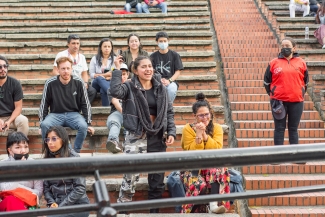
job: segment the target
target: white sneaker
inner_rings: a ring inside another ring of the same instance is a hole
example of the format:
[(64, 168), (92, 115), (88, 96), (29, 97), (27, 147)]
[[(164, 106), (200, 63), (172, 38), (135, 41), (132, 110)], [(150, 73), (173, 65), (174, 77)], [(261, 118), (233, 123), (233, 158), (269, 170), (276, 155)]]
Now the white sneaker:
[(322, 48), (323, 49), (325, 49), (325, 43)]
[(225, 207), (223, 205), (219, 206), (218, 207), (218, 202), (210, 202), (209, 204), (210, 206), (210, 210), (212, 213), (221, 214), (226, 212), (227, 211)]

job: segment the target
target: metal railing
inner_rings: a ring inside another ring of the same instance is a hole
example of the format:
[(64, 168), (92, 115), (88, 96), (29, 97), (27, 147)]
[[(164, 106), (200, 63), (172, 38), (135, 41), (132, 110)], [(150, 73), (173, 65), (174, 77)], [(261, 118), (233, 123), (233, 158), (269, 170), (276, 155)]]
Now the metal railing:
[(306, 145), (297, 145), (264, 147), (242, 148), (202, 151), (192, 151), (144, 154), (132, 155), (120, 155), (77, 158), (42, 159), (42, 160), (19, 162), (0, 162), (0, 182), (27, 180), (69, 178), (84, 176), (95, 176), (96, 181), (93, 185), (93, 189), (96, 204), (66, 206), (53, 209), (46, 208), (37, 210), (20, 211), (0, 213), (0, 216), (12, 217), (35, 216), (96, 211), (98, 216), (116, 216), (117, 211), (141, 210), (153, 208), (168, 207), (189, 203), (199, 204), (211, 201), (241, 199), (291, 194), (321, 191), (325, 191), (325, 185), (320, 185), (301, 187), (264, 190), (260, 190), (251, 192), (235, 193), (224, 195), (209, 195), (194, 197), (161, 199), (112, 204), (110, 202), (105, 182), (100, 179), (99, 173), (108, 175), (128, 173), (155, 172), (161, 172), (175, 170), (186, 170), (215, 167), (231, 167), (249, 165), (257, 165), (275, 163), (324, 160), (325, 154), (325, 144), (310, 144)]

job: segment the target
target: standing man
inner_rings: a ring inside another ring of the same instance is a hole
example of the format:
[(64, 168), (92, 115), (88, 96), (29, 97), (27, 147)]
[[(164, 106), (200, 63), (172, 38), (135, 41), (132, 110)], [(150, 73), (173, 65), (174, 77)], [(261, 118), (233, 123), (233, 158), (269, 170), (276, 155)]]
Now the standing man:
[(27, 136), (29, 130), (29, 126), (27, 117), (26, 117), (21, 114), (22, 110), (22, 106), (23, 92), (22, 87), (19, 81), (13, 77), (7, 76), (9, 64), (7, 59), (3, 56), (0, 55), (0, 132), (4, 132), (10, 128), (13, 129), (17, 129), (18, 132), (21, 132)]
[(151, 54), (152, 63), (156, 73), (159, 73), (162, 77), (161, 81), (166, 87), (168, 92), (169, 98), (172, 103), (176, 97), (178, 86), (177, 79), (184, 68), (181, 59), (180, 55), (176, 52), (172, 50), (168, 49), (168, 44), (169, 38), (166, 32), (158, 32), (156, 35), (156, 40), (159, 50)]
[(56, 56), (54, 63), (53, 70), (53, 75), (59, 75), (57, 64), (56, 62), (58, 58), (63, 57), (69, 57), (73, 62), (73, 67), (72, 65), (73, 71), (73, 76), (76, 76), (82, 79), (87, 90), (88, 95), (90, 103), (92, 103), (95, 98), (97, 93), (95, 89), (88, 83), (89, 79), (88, 73), (88, 69), (86, 59), (84, 55), (79, 53), (80, 45), (80, 38), (78, 35), (74, 34), (70, 34), (67, 39), (67, 43), (68, 49), (58, 53)]
[[(87, 126), (91, 124), (91, 108), (85, 86), (83, 80), (78, 77), (72, 75), (72, 60), (68, 57), (60, 57), (57, 61), (57, 66), (59, 75), (51, 78), (46, 81), (43, 92), (39, 113), (41, 131), (43, 140), (45, 139), (45, 135), (48, 129), (52, 126), (61, 125), (59, 126), (69, 127), (72, 129), (78, 130), (74, 145), (74, 150), (78, 153), (80, 153), (84, 140), (87, 134), (87, 130), (91, 132), (91, 127)], [(49, 107), (51, 112), (49, 115)], [(80, 113), (82, 110), (82, 116)]]

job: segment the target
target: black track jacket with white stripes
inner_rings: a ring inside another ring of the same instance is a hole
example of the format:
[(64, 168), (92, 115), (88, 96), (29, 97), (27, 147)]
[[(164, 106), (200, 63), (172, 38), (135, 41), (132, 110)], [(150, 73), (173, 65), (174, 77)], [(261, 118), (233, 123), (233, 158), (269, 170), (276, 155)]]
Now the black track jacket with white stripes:
[(40, 124), (45, 118), (49, 112), (49, 107), (51, 113), (79, 112), (81, 111), (88, 125), (92, 124), (91, 123), (91, 106), (88, 98), (87, 91), (84, 85), (84, 83), (80, 78), (71, 76), (72, 77), (70, 81), (67, 85), (62, 84), (60, 80), (59, 79), (59, 75), (51, 78), (46, 81), (43, 92), (42, 99), (39, 112)]

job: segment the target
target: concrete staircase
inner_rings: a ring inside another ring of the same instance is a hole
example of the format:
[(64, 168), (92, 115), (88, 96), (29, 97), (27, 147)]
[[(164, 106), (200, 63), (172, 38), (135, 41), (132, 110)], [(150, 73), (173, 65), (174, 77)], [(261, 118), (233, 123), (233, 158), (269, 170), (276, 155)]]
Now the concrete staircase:
[[(283, 38), (285, 34), (298, 40), (298, 51), (307, 62), (310, 75), (309, 95), (305, 96), (304, 112), (299, 128), (300, 144), (325, 142), (325, 136), (324, 124), (314, 106), (315, 95), (312, 91), (313, 75), (322, 74), (325, 65), (323, 61), (325, 52), (312, 35), (315, 28), (314, 18), (300, 18), (299, 13), (295, 19), (289, 18), (288, 7), (289, 1), (273, 0), (236, 0), (230, 1), (210, 0), (216, 32), (223, 65), (223, 72), (226, 79), (226, 84), (239, 147), (273, 146), (273, 132), (274, 126), (269, 104), (269, 98), (264, 89), (263, 84), (264, 73), (269, 61), (277, 56), (279, 49), (276, 37)], [(245, 179), (247, 191), (323, 184), (325, 180), (323, 173), (325, 162), (309, 162), (305, 165), (299, 165), (291, 163), (276, 165), (269, 165), (247, 166), (242, 168)], [(323, 192), (313, 193), (251, 199), (248, 202), (251, 217), (280, 217), (325, 216)], [(310, 39), (304, 40), (304, 30), (307, 25), (310, 29)], [(259, 13), (259, 9), (263, 12), (264, 16)], [(274, 32), (269, 29), (270, 25)], [(287, 138), (284, 143), (288, 144)]]
[[(180, 88), (174, 103), (175, 119), (177, 127), (177, 139), (173, 146), (168, 147), (168, 151), (182, 151), (180, 143), (182, 128), (186, 123), (194, 121), (190, 107), (195, 100), (195, 93), (204, 92), (211, 102), (214, 108), (216, 121), (224, 127), (224, 147), (228, 147), (227, 139), (228, 127), (224, 122), (224, 108), (221, 103), (221, 97), (213, 48), (212, 33), (210, 29), (210, 13), (207, 0), (195, 1), (180, 0), (174, 1), (168, 1), (168, 15), (161, 14), (159, 10), (153, 9), (151, 14), (111, 15), (110, 10), (122, 10), (125, 0), (82, 0), (78, 1), (62, 0), (43, 1), (39, 0), (1, 0), (0, 5), (0, 53), (8, 58), (10, 63), (9, 75), (19, 79), (23, 87), (24, 92), (23, 113), (29, 118), (30, 128), (29, 136), (31, 157), (40, 158), (42, 143), (41, 137), (38, 133), (38, 110), (45, 80), (51, 77), (52, 68), (56, 53), (66, 49), (66, 39), (69, 34), (76, 33), (81, 37), (81, 52), (86, 56), (87, 62), (96, 54), (99, 41), (105, 37), (112, 38), (115, 50), (127, 48), (126, 37), (133, 32), (139, 34), (144, 49), (150, 53), (156, 50), (155, 34), (159, 31), (167, 31), (170, 37), (170, 48), (177, 51), (181, 56), (185, 68), (179, 79)], [(111, 108), (102, 108), (99, 96), (92, 105), (93, 125), (96, 130), (95, 135), (85, 140), (81, 156), (92, 156), (103, 154), (110, 156), (105, 147), (108, 131), (106, 127), (106, 120)], [(112, 202), (116, 202), (120, 183), (121, 173), (114, 176), (103, 176), (107, 184)], [(142, 174), (134, 200), (141, 200), (147, 199), (147, 191), (146, 174)], [(5, 143), (7, 133), (0, 134), (0, 150), (1, 158), (6, 157)], [(87, 178), (87, 189), (92, 202), (91, 184), (94, 178)], [(73, 142), (76, 131), (68, 130)], [(173, 208), (162, 209), (162, 212), (174, 212)], [(163, 197), (169, 197), (167, 190)]]

